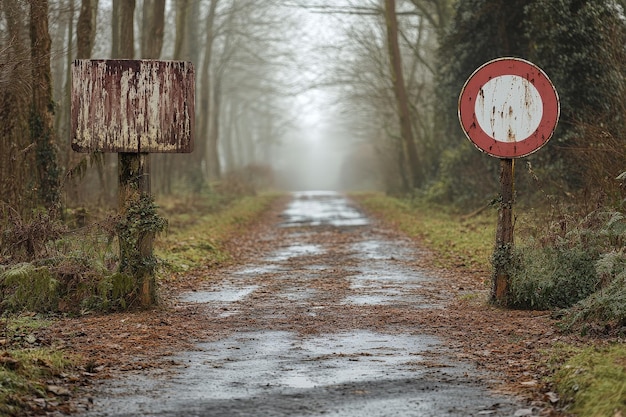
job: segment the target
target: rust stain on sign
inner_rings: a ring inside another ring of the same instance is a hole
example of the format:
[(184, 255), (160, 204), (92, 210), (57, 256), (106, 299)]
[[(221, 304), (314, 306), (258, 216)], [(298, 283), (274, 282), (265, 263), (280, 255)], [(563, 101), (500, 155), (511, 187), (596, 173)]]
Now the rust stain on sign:
[(79, 152), (99, 152), (184, 153), (191, 152), (193, 147), (195, 76), (191, 62), (143, 60), (75, 60), (72, 67), (71, 117), (72, 131), (72, 148)]

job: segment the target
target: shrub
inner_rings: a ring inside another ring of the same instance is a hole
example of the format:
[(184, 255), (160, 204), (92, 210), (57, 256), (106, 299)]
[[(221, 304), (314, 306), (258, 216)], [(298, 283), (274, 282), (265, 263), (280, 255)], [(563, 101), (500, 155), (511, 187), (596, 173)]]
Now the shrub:
[(569, 307), (593, 293), (598, 288), (599, 282), (594, 265), (596, 257), (591, 253), (582, 248), (553, 247), (537, 248), (528, 247), (520, 249), (515, 249), (513, 265), (511, 269), (510, 294), (510, 303), (512, 307), (523, 308), (540, 309), (540, 310)]
[(568, 311), (562, 322), (563, 326), (566, 330), (579, 329), (582, 333), (593, 332), (605, 333), (615, 331), (624, 333), (626, 326), (626, 255), (623, 249), (602, 255), (596, 263), (596, 271), (603, 285), (601, 289), (597, 291), (589, 297), (581, 301)]

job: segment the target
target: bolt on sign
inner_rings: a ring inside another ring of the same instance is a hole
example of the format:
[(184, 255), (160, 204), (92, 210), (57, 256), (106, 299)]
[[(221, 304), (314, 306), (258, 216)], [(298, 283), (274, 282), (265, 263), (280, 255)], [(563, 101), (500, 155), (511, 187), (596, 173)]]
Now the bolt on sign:
[(469, 77), (460, 94), (458, 112), (461, 125), (467, 137), (480, 150), (492, 156), (502, 158), (517, 158), (526, 156), (536, 151), (546, 144), (551, 137), (558, 121), (560, 110), (558, 95), (553, 85), (545, 73), (540, 68), (528, 61), (517, 58), (501, 58), (489, 62), (481, 66)]
[(195, 78), (194, 70), (191, 62), (144, 60), (75, 60), (72, 67), (71, 114), (72, 148), (78, 152), (159, 153), (189, 153), (193, 150)]

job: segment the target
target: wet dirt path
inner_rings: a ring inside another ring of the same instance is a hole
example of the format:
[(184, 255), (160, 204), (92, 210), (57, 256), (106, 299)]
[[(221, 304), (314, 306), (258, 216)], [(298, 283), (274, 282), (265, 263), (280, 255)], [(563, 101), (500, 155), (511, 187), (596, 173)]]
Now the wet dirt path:
[(295, 194), (271, 233), (263, 237), (273, 250), (247, 264), (221, 272), (218, 280), (211, 279), (204, 287), (182, 295), (178, 302), (182, 306), (194, 305), (211, 319), (212, 325), (207, 327), (207, 341), (199, 344), (196, 350), (177, 354), (168, 360), (169, 368), (127, 372), (123, 378), (101, 383), (94, 398), (94, 406), (87, 416), (400, 416), (503, 416), (526, 415), (517, 399), (495, 394), (488, 389), (493, 377), (479, 372), (470, 365), (454, 360), (442, 340), (424, 333), (414, 319), (422, 311), (442, 308), (446, 300), (431, 285), (436, 279), (418, 268), (420, 253), (412, 244), (365, 217), (342, 196), (334, 193), (309, 192)]

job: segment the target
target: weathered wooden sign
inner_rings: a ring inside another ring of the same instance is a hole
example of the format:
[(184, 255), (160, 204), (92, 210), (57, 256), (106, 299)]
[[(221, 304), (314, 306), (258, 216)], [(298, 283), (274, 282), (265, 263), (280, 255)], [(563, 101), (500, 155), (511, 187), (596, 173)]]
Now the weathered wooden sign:
[[(72, 67), (71, 116), (72, 148), (78, 152), (107, 152), (118, 153), (120, 213), (128, 213), (128, 206), (139, 203), (137, 196), (150, 195), (149, 153), (188, 153), (193, 151), (195, 82), (194, 70), (191, 62), (143, 60), (75, 60)], [(139, 258), (134, 261), (140, 265), (149, 265), (152, 261), (154, 230), (148, 229), (131, 230), (126, 229), (135, 247), (120, 243), (120, 265), (130, 264), (137, 253)], [(142, 266), (135, 272), (142, 305), (146, 307), (156, 303), (156, 281), (153, 269)]]
[(193, 150), (195, 77), (191, 62), (143, 60), (75, 60), (72, 67), (71, 114), (72, 148), (78, 152), (157, 153), (187, 153)]

